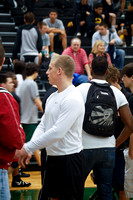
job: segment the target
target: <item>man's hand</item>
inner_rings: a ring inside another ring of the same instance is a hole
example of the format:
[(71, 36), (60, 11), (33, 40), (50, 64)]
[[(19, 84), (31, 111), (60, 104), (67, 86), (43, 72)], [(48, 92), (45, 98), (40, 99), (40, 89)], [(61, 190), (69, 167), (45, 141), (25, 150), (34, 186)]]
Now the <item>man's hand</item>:
[(92, 75), (88, 75), (88, 80), (92, 80)]
[(24, 148), (20, 149), (22, 150), (16, 150), (15, 157), (18, 157), (19, 158), (19, 162), (18, 160), (20, 166), (24, 168), (25, 168), (25, 165), (28, 165), (32, 156), (31, 154), (26, 152)]
[(115, 39), (113, 39), (110, 41), (110, 45), (114, 45), (115, 43)]

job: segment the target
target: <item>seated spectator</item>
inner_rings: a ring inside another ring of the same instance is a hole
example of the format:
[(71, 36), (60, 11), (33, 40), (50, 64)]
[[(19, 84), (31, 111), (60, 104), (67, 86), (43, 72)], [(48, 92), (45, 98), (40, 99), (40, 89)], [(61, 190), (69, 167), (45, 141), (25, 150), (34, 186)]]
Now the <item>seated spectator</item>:
[(89, 53), (88, 62), (91, 69), (91, 67), (93, 59), (97, 56), (104, 56), (106, 59), (107, 57), (108, 65), (112, 65), (110, 55), (107, 53), (105, 53), (105, 42), (101, 41), (102, 40), (97, 40), (94, 44), (90, 54)]
[(125, 16), (124, 11), (126, 3), (126, 0), (113, 0), (113, 5), (115, 12), (119, 11), (120, 8), (121, 11), (121, 15), (120, 13), (121, 18), (124, 18)]
[(102, 0), (102, 2), (101, 2), (103, 5), (103, 13), (105, 16), (105, 22), (114, 29), (116, 24), (116, 16), (115, 12), (113, 8), (113, 5), (112, 0)]
[(44, 56), (49, 57), (49, 50), (50, 42), (49, 35), (45, 32), (47, 32), (47, 24), (41, 21), (39, 22), (38, 22), (37, 26), (40, 32), (41, 32), (42, 38), (43, 43), (42, 50)]
[(103, 5), (100, 3), (96, 3), (94, 6), (93, 10), (92, 11), (88, 17), (86, 19), (87, 33), (88, 37), (91, 37), (95, 31), (97, 31), (99, 28), (99, 24), (104, 21), (104, 17), (106, 17), (102, 15), (103, 9)]
[(133, 0), (130, 0), (128, 7), (128, 10), (126, 14), (126, 20), (125, 18), (126, 24), (127, 25), (128, 25), (130, 29), (131, 37), (131, 46), (133, 46)]
[(55, 9), (51, 9), (53, 10), (50, 10), (49, 14), (49, 18), (44, 19), (44, 20), (42, 21), (46, 23), (48, 28), (47, 29), (48, 34), (49, 32), (50, 42), (50, 48), (51, 52), (54, 52), (54, 44), (55, 38), (57, 41), (58, 37), (60, 41), (61, 39), (62, 43), (63, 50), (67, 48), (67, 38), (65, 28), (62, 21), (58, 19), (57, 20), (58, 15), (57, 11)]
[(133, 13), (133, 0), (130, 0), (128, 7), (127, 13), (126, 11), (125, 14), (125, 18), (121, 18), (120, 23), (118, 27), (118, 34), (121, 38), (123, 41), (123, 45), (125, 48), (127, 44), (127, 46), (129, 45), (133, 46), (133, 21), (132, 17)]
[(108, 30), (108, 25), (104, 23), (101, 23), (99, 27), (99, 30), (93, 34), (92, 39), (92, 48), (94, 44), (97, 40), (101, 40), (105, 42), (105, 52), (108, 52), (109, 53), (111, 58), (112, 64), (116, 64), (115, 65), (120, 71), (123, 68), (124, 64), (125, 55), (125, 51), (122, 49), (117, 49), (116, 50), (115, 45), (122, 45), (122, 41), (120, 37), (118, 35), (116, 31), (117, 30), (111, 31)]
[(78, 38), (73, 38), (71, 41), (71, 46), (66, 49), (62, 52), (62, 55), (68, 55), (72, 57), (74, 59), (75, 63), (75, 72), (77, 76), (76, 84), (79, 84), (87, 82), (92, 79), (92, 78), (89, 65), (88, 64), (88, 60), (87, 55), (84, 49), (82, 48), (81, 47), (81, 40)]
[(73, 4), (75, 5), (74, 8), (74, 24), (75, 28), (76, 36), (81, 36), (82, 33), (83, 35), (86, 31), (86, 18), (89, 14), (90, 15), (91, 6), (88, 5), (88, 0), (81, 0), (81, 2)]
[(15, 62), (17, 58), (17, 55), (20, 51), (20, 60), (22, 60), (26, 62), (30, 62), (29, 61), (37, 63), (35, 64), (40, 64), (41, 60), (41, 59), (39, 56), (39, 54), (42, 49), (42, 40), (40, 31), (33, 25), (35, 21), (35, 17), (33, 13), (31, 12), (24, 14), (24, 20), (25, 24), (19, 27), (18, 31), (17, 32), (17, 36), (15, 42), (15, 44), (13, 50), (13, 58), (14, 62)]

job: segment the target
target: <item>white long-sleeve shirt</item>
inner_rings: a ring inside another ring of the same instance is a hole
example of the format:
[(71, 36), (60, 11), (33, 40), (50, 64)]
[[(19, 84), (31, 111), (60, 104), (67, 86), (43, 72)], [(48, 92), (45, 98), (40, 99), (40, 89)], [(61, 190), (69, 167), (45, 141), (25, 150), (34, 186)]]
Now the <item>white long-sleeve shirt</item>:
[(83, 149), (82, 144), (82, 126), (84, 115), (84, 103), (81, 95), (79, 91), (72, 85), (66, 89), (58, 94), (58, 91), (54, 93), (47, 99), (45, 113), (42, 118), (40, 123), (34, 133), (32, 138), (29, 142), (24, 145), (24, 147), (27, 153), (28, 152), (33, 153), (36, 149), (40, 149), (46, 147), (47, 153), (49, 155), (66, 155), (80, 152)]

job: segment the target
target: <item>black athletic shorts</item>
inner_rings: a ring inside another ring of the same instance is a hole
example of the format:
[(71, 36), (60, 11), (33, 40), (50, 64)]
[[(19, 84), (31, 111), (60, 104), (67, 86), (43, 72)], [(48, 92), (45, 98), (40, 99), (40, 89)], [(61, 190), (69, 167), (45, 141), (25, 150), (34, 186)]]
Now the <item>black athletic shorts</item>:
[(82, 150), (80, 153), (70, 154), (72, 155), (58, 156), (48, 156), (46, 170), (46, 175), (44, 181), (43, 190), (47, 193), (48, 197), (55, 198), (59, 198), (59, 200), (83, 200), (84, 184), (85, 158)]

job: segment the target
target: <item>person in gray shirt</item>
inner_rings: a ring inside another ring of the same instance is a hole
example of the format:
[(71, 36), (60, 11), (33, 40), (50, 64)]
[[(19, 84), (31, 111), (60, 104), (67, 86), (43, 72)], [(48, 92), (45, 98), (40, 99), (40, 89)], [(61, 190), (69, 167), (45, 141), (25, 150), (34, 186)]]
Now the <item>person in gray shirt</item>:
[[(41, 100), (40, 100), (38, 88), (37, 84), (34, 80), (37, 78), (39, 69), (38, 65), (37, 65), (34, 63), (28, 63), (26, 66), (26, 78), (20, 86), (19, 95), (21, 102), (20, 104), (21, 108), (21, 123), (23, 127), (25, 134), (26, 141), (28, 142), (31, 138), (37, 126), (38, 120), (38, 109), (42, 111), (43, 114), (42, 104)], [(38, 150), (34, 153), (34, 155), (39, 165), (41, 165), (40, 160), (40, 156)]]
[(44, 19), (44, 20), (42, 21), (46, 23), (48, 28), (47, 31), (49, 33), (50, 41), (50, 48), (51, 52), (54, 52), (54, 37), (57, 36), (55, 37), (59, 36), (59, 40), (63, 41), (62, 42), (62, 44), (63, 50), (67, 48), (67, 37), (66, 33), (65, 28), (62, 21), (58, 19), (57, 20), (58, 15), (57, 11), (55, 9), (51, 9), (53, 10), (50, 10), (49, 14), (49, 18)]
[(14, 63), (15, 63), (18, 57), (17, 56), (19, 52), (20, 54), (20, 60), (27, 62), (36, 62), (34, 63), (39, 64), (41, 63), (41, 59), (39, 56), (39, 54), (42, 49), (42, 40), (40, 31), (33, 25), (35, 21), (35, 17), (33, 13), (31, 12), (29, 12), (24, 15), (24, 20), (25, 24), (24, 24), (18, 28), (17, 34), (14, 47), (13, 50), (13, 54), (12, 58)]

